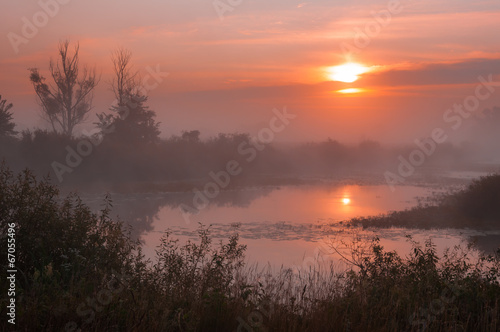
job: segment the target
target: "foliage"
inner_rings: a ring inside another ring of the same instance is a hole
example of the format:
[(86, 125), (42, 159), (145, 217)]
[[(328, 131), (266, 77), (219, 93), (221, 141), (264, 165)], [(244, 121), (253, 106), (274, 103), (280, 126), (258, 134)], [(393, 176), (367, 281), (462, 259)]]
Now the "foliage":
[[(224, 330), (228, 329), (235, 323), (231, 321), (231, 303), (236, 302), (234, 283), (237, 273), (243, 265), (243, 254), (246, 246), (239, 244), (237, 234), (232, 235), (225, 244), (221, 241), (218, 248), (213, 247), (209, 229), (200, 225), (198, 232), (200, 244), (189, 241), (180, 247), (177, 240), (172, 238), (170, 232), (166, 232), (157, 251), (157, 261), (153, 268), (156, 291), (164, 295), (162, 306), (170, 309), (177, 319), (165, 322), (164, 330), (198, 330), (213, 329)], [(224, 316), (228, 321), (217, 321)]]
[[(105, 120), (108, 127), (112, 127), (113, 129), (109, 136), (110, 137), (124, 146), (128, 146), (137, 144), (144, 145), (158, 142), (160, 132), (158, 128), (159, 124), (154, 119), (156, 113), (148, 108), (145, 104), (148, 98), (142, 95), (138, 92), (133, 93), (127, 93), (122, 97), (123, 103), (111, 107), (114, 116)], [(105, 115), (100, 115), (101, 122), (103, 120)]]
[(113, 143), (121, 146), (140, 145), (145, 145), (159, 142), (159, 123), (156, 123), (154, 119), (156, 113), (148, 108), (145, 104), (147, 101), (147, 96), (143, 94), (144, 89), (140, 85), (137, 77), (138, 73), (133, 73), (131, 63), (132, 53), (125, 49), (119, 48), (113, 52), (112, 59), (115, 77), (112, 82), (112, 88), (116, 98), (116, 104), (111, 107), (112, 114), (103, 113), (97, 114), (98, 120), (97, 125), (103, 134), (107, 134), (114, 141)]
[[(6, 235), (8, 224), (15, 223), (16, 264), (18, 283), (17, 288), (18, 314), (25, 327), (31, 330), (58, 326), (76, 314), (68, 308), (89, 292), (104, 286), (104, 281), (112, 274), (133, 267), (134, 253), (138, 245), (125, 234), (121, 223), (113, 222), (109, 217), (109, 202), (104, 206), (101, 215), (93, 214), (88, 207), (83, 204), (80, 198), (73, 194), (60, 201), (58, 189), (44, 180), (38, 182), (31, 172), (25, 171), (16, 177), (3, 165), (0, 170), (0, 226), (2, 233)], [(7, 248), (7, 238), (3, 237), (0, 241), (2, 247)], [(6, 251), (2, 251), (2, 262), (7, 262)], [(5, 279), (2, 277), (2, 289), (6, 289)]]
[(15, 126), (15, 125), (12, 121), (12, 112), (8, 111), (13, 107), (12, 103), (7, 104), (7, 100), (2, 100), (1, 94), (0, 96), (0, 139), (7, 137), (16, 135), (18, 133), (14, 130)]
[(440, 228), (451, 227), (455, 228), (472, 227), (476, 229), (495, 229), (499, 227), (500, 215), (500, 174), (492, 174), (473, 181), (465, 188), (456, 192), (447, 193), (434, 197), (434, 200), (403, 211), (396, 211), (386, 214), (378, 216), (356, 218), (347, 222), (351, 225), (361, 225), (365, 227), (390, 227), (395, 226), (413, 228)]
[(69, 52), (69, 41), (60, 42), (58, 51), (60, 59), (55, 63), (51, 61), (49, 67), (51, 76), (55, 85), (55, 89), (46, 83), (46, 78), (40, 74), (37, 68), (30, 68), (30, 80), (38, 97), (42, 108), (42, 112), (51, 125), (54, 132), (60, 132), (71, 137), (75, 126), (85, 121), (86, 116), (92, 107), (93, 91), (98, 84), (98, 80), (96, 76), (95, 69), (90, 70), (85, 66), (80, 73), (79, 60), (79, 45), (77, 44), (72, 55)]
[(476, 222), (487, 221), (500, 221), (500, 174), (495, 174), (475, 180), (469, 185), (467, 189), (460, 192), (454, 196), (456, 206), (462, 214)]
[[(182, 245), (167, 231), (163, 237), (154, 262), (144, 259), (138, 243), (132, 240), (120, 222), (113, 222), (109, 216), (110, 201), (106, 200), (100, 214), (93, 214), (75, 194), (60, 199), (58, 189), (45, 180), (39, 181), (27, 170), (15, 177), (4, 165), (0, 172), (0, 228), (5, 235), (8, 223), (16, 223), (17, 312), (16, 327), (20, 330), (74, 330), (78, 327), (92, 331), (227, 331), (231, 330), (314, 331), (358, 330), (381, 331), (465, 330), (494, 331), (500, 327), (500, 251), (494, 256), (481, 255), (477, 258), (470, 248), (456, 248), (438, 257), (434, 244), (429, 240), (422, 246), (410, 238), (413, 248), (407, 257), (385, 251), (377, 239), (363, 244), (358, 239), (344, 247), (351, 251), (346, 257), (354, 257), (351, 268), (343, 273), (335, 272), (334, 266), (294, 271), (284, 268), (276, 273), (244, 267), (244, 246), (240, 244), (238, 235), (234, 234), (226, 241), (213, 246), (209, 228), (199, 225), (198, 241), (188, 241)], [(6, 299), (2, 297), (0, 313), (5, 317)], [(8, 280), (2, 276), (1, 287), (6, 290)], [(6, 247), (7, 237), (1, 237), (0, 246)], [(6, 320), (2, 320), (2, 329), (6, 328)], [(6, 263), (5, 250), (1, 260)]]

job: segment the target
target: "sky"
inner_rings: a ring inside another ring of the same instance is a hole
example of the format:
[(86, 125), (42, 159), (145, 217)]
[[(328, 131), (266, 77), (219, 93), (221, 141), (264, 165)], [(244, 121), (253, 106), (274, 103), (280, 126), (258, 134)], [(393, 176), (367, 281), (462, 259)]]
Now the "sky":
[[(434, 128), (445, 128), (453, 139), (466, 138), (467, 124), (473, 117), (463, 117), (463, 127), (451, 129), (451, 117), (460, 115), (446, 112), (476, 95), (481, 77), (492, 82), (470, 114), (479, 115), (482, 110), (500, 105), (500, 86), (494, 88), (494, 82), (500, 82), (500, 1), (433, 0), (349, 1), (323, 0), (310, 1), (278, 0), (146, 0), (142, 1), (122, 0), (48, 0), (28, 1), (2, 0), (0, 35), (0, 95), (13, 104), (14, 119), (19, 129), (49, 128), (41, 116), (35, 93), (29, 81), (28, 68), (38, 68), (47, 77), (50, 58), (56, 59), (58, 42), (68, 39), (80, 45), (80, 63), (95, 68), (102, 78), (94, 93), (93, 109), (87, 121), (77, 131), (91, 130), (97, 120), (95, 113), (108, 112), (114, 100), (110, 87), (112, 76), (111, 52), (120, 47), (131, 50), (133, 66), (148, 87), (148, 104), (157, 114), (163, 138), (178, 135), (184, 130), (201, 130), (203, 138), (220, 133), (247, 132), (254, 135), (268, 126), (275, 108), (296, 115), (286, 130), (276, 135), (276, 141), (319, 141), (330, 138), (353, 143), (366, 139), (392, 143), (411, 142), (417, 138), (428, 137)], [(332, 67), (354, 62), (366, 69), (353, 83), (334, 81)]]

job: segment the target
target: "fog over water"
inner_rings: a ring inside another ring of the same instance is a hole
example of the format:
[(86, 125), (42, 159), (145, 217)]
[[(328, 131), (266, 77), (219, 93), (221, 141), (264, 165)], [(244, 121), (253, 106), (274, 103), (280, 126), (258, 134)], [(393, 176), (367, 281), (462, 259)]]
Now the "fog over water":
[[(127, 194), (112, 193), (113, 207), (110, 213), (133, 227), (133, 234), (143, 242), (147, 257), (152, 258), (164, 232), (168, 230), (183, 241), (189, 240), (196, 241), (199, 223), (210, 226), (215, 240), (224, 239), (235, 232), (239, 233), (243, 243), (248, 245), (247, 254), (248, 262), (265, 266), (269, 263), (274, 267), (300, 265), (304, 257), (314, 257), (320, 247), (323, 253), (328, 253), (328, 245), (341, 236), (348, 240), (354, 232), (344, 224), (352, 218), (383, 214), (387, 212), (411, 208), (427, 197), (446, 191), (446, 186), (438, 187), (427, 184), (398, 186), (394, 192), (386, 184), (348, 184), (319, 183), (315, 184), (243, 188), (223, 191), (206, 206), (195, 213), (187, 213), (182, 207), (192, 204), (195, 193), (175, 193), (171, 192)], [(492, 243), (498, 240), (499, 232), (467, 229), (448, 229), (424, 230), (399, 228), (373, 229), (365, 230), (358, 229), (355, 233), (364, 234), (366, 241), (378, 235), (387, 249), (406, 253), (411, 247), (404, 236), (410, 235), (421, 241), (432, 237), (440, 251), (461, 244), (465, 246), (471, 241), (479, 242), (478, 248), (492, 251)], [(83, 198), (97, 212), (102, 202), (102, 195), (90, 195)], [(479, 175), (471, 172), (450, 173), (450, 177), (460, 176), (465, 178)], [(450, 183), (448, 187), (460, 187)]]
[(500, 331), (500, 8), (499, 0), (363, 0), (351, 1), (329, 0), (166, 0), (3, 1), (0, 12), (0, 231), (1, 262), (0, 331), (429, 331)]

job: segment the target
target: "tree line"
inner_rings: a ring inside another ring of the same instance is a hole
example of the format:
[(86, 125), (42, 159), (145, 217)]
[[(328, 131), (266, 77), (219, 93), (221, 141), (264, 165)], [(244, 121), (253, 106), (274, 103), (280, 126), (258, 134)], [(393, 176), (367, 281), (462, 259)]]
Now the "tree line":
[[(39, 103), (42, 116), (49, 124), (49, 130), (39, 128), (18, 132), (13, 121), (13, 105), (0, 97), (0, 158), (8, 162), (11, 168), (18, 171), (28, 167), (41, 176), (47, 175), (64, 183), (75, 184), (94, 182), (105, 182), (118, 183), (126, 181), (180, 181), (207, 178), (209, 173), (224, 169), (227, 162), (233, 160), (245, 164), (245, 156), (240, 153), (242, 143), (251, 148), (256, 139), (247, 133), (222, 133), (202, 141), (199, 130), (186, 131), (166, 139), (160, 139), (159, 123), (155, 119), (156, 113), (147, 106), (148, 97), (142, 91), (138, 73), (132, 69), (132, 53), (128, 50), (120, 48), (112, 52), (113, 78), (110, 84), (116, 100), (107, 112), (97, 112), (96, 128), (90, 136), (75, 136), (75, 128), (87, 120), (93, 107), (94, 90), (101, 80), (96, 70), (80, 63), (80, 48), (77, 42), (72, 48), (69, 41), (63, 41), (58, 46), (57, 58), (49, 62), (49, 75), (45, 77), (38, 68), (29, 68), (29, 78)], [(379, 175), (392, 166), (399, 156), (412, 147), (387, 148), (374, 141), (366, 140), (356, 145), (347, 145), (331, 139), (322, 142), (306, 143), (285, 147), (274, 144), (265, 144), (265, 149), (256, 149), (256, 159), (246, 166), (235, 183), (245, 178), (287, 176), (292, 178), (298, 175), (327, 176), (340, 177), (358, 172), (371, 172)], [(466, 163), (467, 156), (478, 149), (474, 146), (465, 144), (458, 146), (447, 143), (440, 145), (425, 167), (438, 165), (455, 167)], [(483, 111), (484, 118), (480, 123), (481, 133), (497, 133), (500, 107)], [(493, 142), (499, 136), (492, 134)]]

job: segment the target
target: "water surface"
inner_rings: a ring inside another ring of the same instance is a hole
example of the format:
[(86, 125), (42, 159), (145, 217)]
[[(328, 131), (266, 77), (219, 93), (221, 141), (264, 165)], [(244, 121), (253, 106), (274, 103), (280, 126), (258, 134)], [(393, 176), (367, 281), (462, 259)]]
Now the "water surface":
[[(471, 230), (437, 230), (431, 231), (400, 229), (347, 230), (340, 222), (356, 217), (375, 215), (394, 210), (409, 208), (417, 204), (417, 198), (431, 195), (434, 190), (424, 186), (398, 186), (394, 192), (386, 185), (326, 185), (288, 186), (272, 188), (252, 188), (220, 192), (216, 197), (208, 200), (208, 205), (204, 208), (195, 209), (192, 193), (112, 194), (113, 204), (112, 214), (133, 226), (135, 235), (143, 241), (146, 257), (153, 257), (162, 235), (168, 228), (182, 241), (196, 238), (196, 230), (200, 223), (211, 226), (214, 237), (218, 239), (226, 238), (235, 231), (240, 234), (241, 242), (247, 245), (247, 262), (264, 265), (268, 263), (274, 266), (300, 266), (322, 255), (329, 255), (328, 246), (341, 240), (349, 241), (354, 232), (368, 237), (379, 236), (387, 249), (405, 253), (411, 247), (404, 235), (409, 234), (421, 242), (430, 237), (437, 243), (440, 250), (457, 245), (470, 236), (480, 236), (485, 234)], [(97, 209), (101, 198), (94, 198), (90, 203)]]

